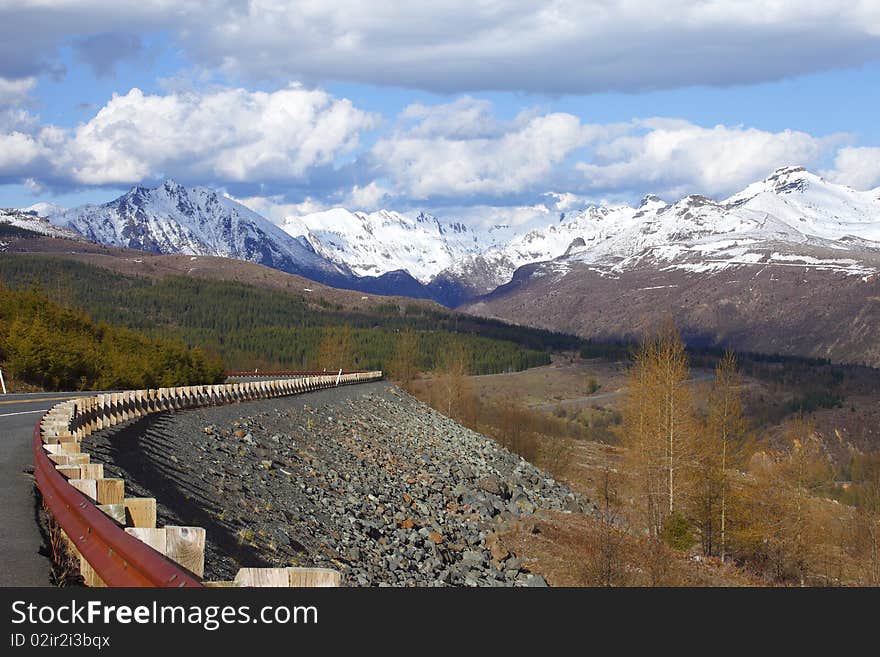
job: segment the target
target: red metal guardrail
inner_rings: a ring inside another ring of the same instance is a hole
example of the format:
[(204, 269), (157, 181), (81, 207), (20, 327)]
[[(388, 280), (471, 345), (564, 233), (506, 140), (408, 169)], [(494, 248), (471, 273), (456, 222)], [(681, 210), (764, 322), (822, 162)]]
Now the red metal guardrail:
[(112, 519), (97, 508), (86, 496), (69, 484), (57, 470), (44, 449), (38, 420), (33, 433), (33, 453), (36, 481), (48, 509), (79, 551), (108, 586), (129, 587), (202, 587), (201, 582), (189, 572), (136, 538), (124, 532)]

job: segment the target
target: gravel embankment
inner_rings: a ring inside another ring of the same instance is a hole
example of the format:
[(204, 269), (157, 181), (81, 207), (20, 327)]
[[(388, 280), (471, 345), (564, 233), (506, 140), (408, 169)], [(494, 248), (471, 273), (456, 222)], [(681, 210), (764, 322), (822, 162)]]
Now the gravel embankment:
[(501, 544), (495, 532), (504, 522), (542, 509), (581, 510), (582, 502), (569, 489), (488, 438), (464, 428), (386, 382), (314, 392), (294, 397), (172, 413), (147, 418), (127, 427), (94, 434), (83, 447), (105, 465), (106, 475), (125, 477), (127, 495), (156, 496), (161, 524), (199, 525), (207, 528), (206, 579), (231, 579), (240, 566), (316, 565), (341, 569), (347, 585), (544, 585), (541, 576), (523, 571), (521, 561)]

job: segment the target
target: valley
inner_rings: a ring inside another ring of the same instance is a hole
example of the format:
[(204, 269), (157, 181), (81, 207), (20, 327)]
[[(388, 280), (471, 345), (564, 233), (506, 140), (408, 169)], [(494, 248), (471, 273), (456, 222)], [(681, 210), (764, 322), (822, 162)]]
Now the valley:
[[(294, 562), (341, 567), (351, 585), (719, 585), (862, 584), (877, 579), (871, 550), (880, 420), (880, 343), (873, 328), (879, 320), (880, 246), (875, 191), (857, 192), (788, 166), (721, 202), (692, 195), (670, 205), (650, 195), (637, 207), (602, 205), (562, 214), (557, 222), (523, 227), (493, 226), (488, 232), (421, 213), (331, 211), (292, 219), (277, 227), (232, 199), (205, 188), (185, 188), (170, 180), (154, 189), (138, 187), (112, 203), (77, 209), (8, 210), (0, 218), (0, 279), (13, 295), (29, 295), (61, 318), (75, 313), (99, 337), (108, 329), (142, 335), (139, 349), (177, 349), (194, 363), (188, 370), (131, 365), (142, 357), (110, 343), (111, 358), (94, 372), (40, 360), (56, 348), (49, 342), (16, 340), (19, 322), (0, 341), (2, 363), (15, 390), (53, 389), (111, 381), (187, 380), (228, 369), (380, 369), (416, 399), (395, 396), (387, 412), (401, 413), (422, 450), (441, 442), (488, 440), (487, 463), (512, 458), (550, 475), (562, 492), (509, 509), (504, 495), (479, 488), (443, 491), (443, 509), (418, 520), (384, 517), (388, 505), (359, 511), (352, 499), (334, 500), (321, 492), (335, 490), (344, 453), (309, 456), (314, 495), (296, 501), (311, 531), (280, 545), (253, 499), (247, 518), (231, 507), (205, 517), (208, 502), (163, 508), (166, 522), (187, 522), (186, 509), (220, 532), (222, 544), (212, 547), (216, 577), (229, 577), (242, 562)], [(674, 395), (681, 455), (662, 457), (650, 430), (634, 443), (635, 402), (652, 404)], [(718, 396), (727, 376), (741, 416), (727, 464), (718, 466), (712, 440)], [(465, 500), (467, 516), (448, 555), (408, 533)], [(356, 532), (339, 545), (337, 520), (364, 513), (387, 525), (380, 549)], [(657, 514), (656, 474), (679, 468), (679, 511)], [(248, 442), (225, 465), (274, 488), (263, 462), (247, 464)], [(717, 503), (722, 489), (731, 526), (719, 553)], [(306, 438), (321, 421), (324, 432), (341, 441), (328, 410), (307, 419)], [(122, 456), (128, 477), (134, 462), (106, 445), (95, 445), (109, 463)], [(725, 347), (738, 351), (734, 374), (719, 369)], [(150, 472), (138, 485), (145, 496), (164, 484)], [(235, 421), (262, 433), (264, 411)], [(217, 425), (217, 450), (226, 450), (235, 434)], [(634, 380), (641, 358), (654, 359), (649, 379)], [(388, 504), (406, 488), (365, 478), (363, 487), (392, 486)], [(289, 508), (296, 491), (278, 490), (279, 505)], [(273, 425), (278, 432), (300, 421), (290, 414)], [(316, 508), (336, 504), (339, 517), (322, 517)], [(364, 413), (355, 401), (346, 401), (344, 415)], [(425, 412), (447, 437), (426, 430)], [(258, 456), (273, 449), (260, 435)], [(446, 483), (465, 485), (460, 474)]]

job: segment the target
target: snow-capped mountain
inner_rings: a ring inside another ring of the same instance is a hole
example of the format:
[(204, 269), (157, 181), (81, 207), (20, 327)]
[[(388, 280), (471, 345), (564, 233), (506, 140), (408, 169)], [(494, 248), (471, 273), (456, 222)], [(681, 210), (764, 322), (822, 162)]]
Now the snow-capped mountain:
[[(693, 194), (671, 204), (649, 194), (636, 207), (625, 204), (594, 206), (561, 215), (559, 219), (516, 232), (505, 226), (485, 231), (454, 222), (445, 223), (423, 212), (413, 219), (388, 209), (368, 214), (339, 208), (290, 219), (282, 226), (291, 235), (303, 237), (320, 255), (363, 276), (404, 270), (429, 288), (433, 297), (450, 304), (488, 292), (509, 281), (518, 268), (534, 263), (559, 260), (556, 271), (567, 261), (584, 262), (610, 272), (647, 264), (707, 271), (747, 261), (797, 262), (864, 273), (866, 267), (850, 254), (822, 262), (810, 261), (809, 247), (826, 247), (848, 252), (880, 249), (880, 190), (861, 192), (828, 182), (800, 167), (785, 167), (723, 201)], [(762, 245), (776, 249), (763, 255), (755, 251)]]
[(557, 253), (571, 240), (562, 254), (519, 267), (509, 282), (463, 305), (465, 312), (598, 339), (637, 340), (671, 316), (690, 344), (732, 347), (739, 350), (807, 356), (880, 366), (880, 345), (875, 328), (880, 319), (880, 307), (872, 301), (880, 296), (880, 189), (862, 192), (831, 183), (801, 168), (786, 167), (722, 201), (692, 195), (669, 205), (650, 197), (637, 208), (622, 206), (591, 208), (570, 215), (557, 225), (523, 235), (506, 248), (533, 258)]
[[(526, 235), (507, 246), (508, 252), (538, 261), (542, 253), (548, 255), (543, 260), (577, 261), (618, 271), (647, 264), (700, 271), (707, 271), (745, 263), (792, 262), (865, 273), (865, 267), (859, 264), (859, 253), (880, 253), (880, 190), (861, 192), (826, 181), (800, 167), (780, 168), (765, 179), (722, 201), (692, 195), (669, 206), (655, 197), (647, 197), (637, 209), (627, 206), (589, 208), (568, 221), (533, 235)], [(840, 258), (830, 258), (824, 263), (810, 260), (809, 252), (816, 247), (840, 251)]]
[(49, 219), (53, 224), (76, 232), (94, 242), (164, 254), (212, 255), (241, 259), (296, 273), (338, 275), (341, 270), (315, 253), (308, 245), (286, 233), (277, 226), (239, 203), (207, 188), (187, 188), (170, 179), (157, 188), (134, 187), (120, 198), (101, 205), (89, 205), (50, 214)]
[(68, 208), (49, 202), (39, 202), (22, 209), (23, 212), (27, 212), (35, 214), (40, 217), (47, 217), (59, 214)]
[(72, 239), (82, 239), (79, 235), (72, 231), (58, 227), (49, 222), (43, 215), (32, 209), (6, 209), (0, 208), (0, 225), (6, 225), (41, 235), (52, 237)]
[(288, 218), (281, 227), (292, 236), (304, 238), (317, 252), (329, 260), (347, 268), (359, 276), (380, 276), (389, 272), (403, 270), (422, 283), (427, 284), (440, 272), (469, 255), (481, 253), (491, 246), (491, 234), (475, 231), (460, 222), (442, 222), (429, 214), (420, 213), (412, 219), (396, 211), (382, 210), (370, 213), (354, 212), (341, 208)]
[(722, 201), (694, 195), (669, 203), (650, 195), (636, 206), (623, 204), (591, 206), (519, 229), (503, 225), (482, 229), (420, 213), (406, 214), (389, 210), (354, 212), (341, 208), (290, 218), (279, 227), (237, 202), (208, 188), (186, 188), (170, 180), (155, 189), (136, 187), (112, 202), (67, 210), (46, 204), (31, 207), (27, 216), (47, 215), (56, 226), (71, 230), (94, 242), (161, 253), (224, 256), (248, 260), (310, 277), (329, 284), (376, 293), (429, 297), (451, 306), (488, 293), (512, 280), (519, 269), (529, 265), (530, 276), (559, 275), (576, 262), (610, 277), (634, 268), (673, 269), (705, 273), (746, 264), (796, 265), (866, 275), (875, 271), (876, 254), (880, 253), (880, 188), (863, 192), (829, 182), (799, 167), (785, 167)]

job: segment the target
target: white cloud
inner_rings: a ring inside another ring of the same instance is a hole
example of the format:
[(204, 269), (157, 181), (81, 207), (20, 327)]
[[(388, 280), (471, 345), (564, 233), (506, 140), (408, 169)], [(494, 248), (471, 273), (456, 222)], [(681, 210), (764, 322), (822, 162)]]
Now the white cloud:
[(42, 144), (32, 136), (19, 132), (13, 132), (0, 135), (0, 175), (13, 175), (19, 171), (26, 170), (47, 153)]
[(765, 175), (776, 167), (794, 164), (815, 166), (843, 140), (841, 136), (819, 138), (806, 133), (788, 130), (772, 132), (738, 126), (702, 127), (683, 120), (654, 118), (633, 121), (628, 131), (601, 143), (595, 148), (590, 160), (578, 163), (576, 167), (583, 175), (586, 188), (600, 191), (629, 190), (637, 194), (652, 192), (673, 198), (687, 193), (698, 193), (717, 196), (732, 193)]
[(403, 112), (402, 119), (417, 119), (414, 124), (407, 123), (393, 134), (379, 139), (370, 151), (381, 170), (393, 180), (396, 192), (418, 199), (438, 196), (501, 195), (526, 191), (545, 181), (554, 168), (571, 152), (598, 136), (595, 127), (583, 125), (577, 117), (566, 113), (522, 114), (511, 122), (501, 122), (489, 113), (486, 105), (468, 101), (429, 107), (412, 106)]
[(834, 169), (822, 173), (828, 178), (834, 181), (851, 186), (857, 189), (864, 190), (880, 186), (880, 147), (844, 147), (839, 150), (834, 160)]
[(8, 79), (0, 76), (0, 110), (7, 108), (18, 107), (24, 105), (28, 102), (30, 93), (36, 85), (36, 79), (31, 77), (16, 79)]
[(880, 57), (880, 4), (870, 0), (711, 0), (669, 0), (650, 4), (633, 0), (510, 0), (505, 2), (461, 0), (411, 0), (407, 2), (369, 3), (358, 0), (210, 0), (142, 0), (136, 3), (105, 0), (61, 0), (47, 3), (16, 0), (0, 3), (0, 76), (22, 77), (59, 67), (57, 53), (62, 45), (92, 44), (89, 51), (101, 66), (112, 70), (112, 59), (139, 53), (131, 37), (157, 32), (171, 35), (190, 62), (254, 80), (303, 79), (319, 83), (331, 78), (442, 91), (507, 90), (560, 93), (582, 93), (670, 88), (699, 84), (724, 85), (774, 80), (793, 75), (859, 65)]
[(348, 193), (343, 201), (342, 205), (347, 208), (357, 210), (372, 211), (384, 207), (386, 201), (390, 201), (392, 195), (390, 191), (375, 181), (373, 181), (368, 184), (363, 186), (354, 185)]
[(554, 211), (541, 203), (532, 205), (512, 205), (508, 206), (478, 205), (444, 208), (433, 211), (435, 215), (444, 218), (454, 218), (468, 224), (481, 226), (486, 229), (496, 226), (510, 226), (520, 228), (534, 222), (546, 223), (548, 217)]
[(298, 217), (326, 210), (329, 206), (320, 201), (309, 197), (298, 203), (288, 203), (279, 195), (268, 196), (257, 196), (238, 198), (227, 194), (228, 197), (242, 204), (273, 222), (280, 225), (292, 217)]
[(242, 89), (225, 89), (199, 94), (146, 95), (136, 88), (124, 95), (115, 95), (89, 122), (76, 127), (59, 164), (73, 180), (88, 184), (130, 183), (158, 175), (174, 175), (192, 179), (243, 182), (300, 179), (313, 167), (333, 164), (335, 157), (355, 149), (360, 131), (374, 126), (375, 118), (356, 108), (346, 99), (336, 99), (325, 92), (292, 86), (275, 92), (253, 92)]
[(198, 30), (190, 25), (179, 37), (193, 57), (210, 66), (258, 79), (282, 76), (319, 81), (330, 78), (443, 91), (508, 90), (561, 93), (586, 93), (610, 90), (632, 91), (699, 84), (722, 85), (772, 80), (792, 75), (857, 65), (880, 56), (880, 6), (877, 2), (844, 0), (714, 0), (699, 2), (680, 0), (652, 3), (629, 0), (522, 0), (478, 2), (463, 0), (416, 0), (388, 3), (366, 3), (359, 0), (251, 0), (192, 14), (200, 19)]
[[(17, 107), (0, 108), (0, 181), (39, 185), (51, 189), (67, 186), (105, 186), (149, 182), (160, 176), (179, 177), (184, 183), (229, 186), (251, 207), (277, 221), (337, 206), (369, 211), (380, 208), (415, 209), (450, 206), (479, 208), (462, 214), (480, 221), (528, 222), (539, 213), (555, 213), (580, 207), (597, 198), (631, 201), (649, 192), (671, 200), (692, 192), (719, 198), (739, 190), (780, 166), (799, 164), (821, 171), (830, 179), (863, 189), (880, 185), (880, 147), (853, 147), (847, 135), (816, 136), (792, 130), (770, 131), (742, 126), (702, 126), (676, 118), (646, 118), (623, 123), (588, 123), (569, 113), (526, 110), (511, 119), (500, 118), (488, 101), (466, 97), (438, 105), (412, 104), (388, 123), (356, 107), (349, 100), (295, 85), (272, 92), (227, 88), (148, 95), (137, 89), (113, 97), (89, 120), (70, 130), (40, 123), (39, 117)], [(31, 82), (14, 82), (3, 87), (6, 98), (27, 98)], [(380, 126), (385, 130), (368, 146), (361, 145), (361, 135)]]

